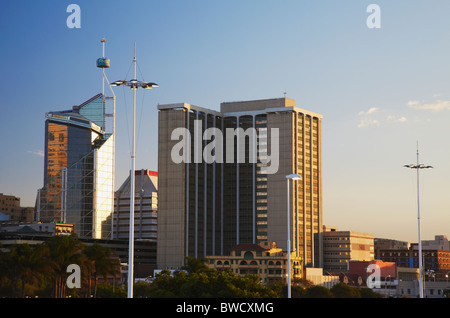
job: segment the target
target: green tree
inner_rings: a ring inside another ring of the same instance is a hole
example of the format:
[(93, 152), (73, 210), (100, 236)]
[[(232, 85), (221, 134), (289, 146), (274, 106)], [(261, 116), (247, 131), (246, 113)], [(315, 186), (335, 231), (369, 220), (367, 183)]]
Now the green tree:
[(361, 288), (360, 291), (361, 298), (380, 298), (383, 296), (380, 294), (375, 292), (370, 288)]
[(255, 275), (248, 275), (244, 277), (235, 274), (230, 271), (219, 271), (210, 269), (206, 266), (201, 264), (202, 260), (189, 259), (185, 268), (186, 272), (182, 271), (176, 272), (172, 274), (168, 271), (163, 271), (156, 276), (151, 286), (146, 286), (145, 293), (146, 297), (172, 297), (195, 298), (207, 298), (209, 297), (216, 298), (275, 298), (279, 296), (272, 288), (259, 284), (259, 278)]
[(97, 243), (92, 244), (94, 245), (86, 246), (84, 249), (84, 253), (86, 257), (84, 268), (86, 268), (88, 272), (88, 290), (89, 296), (91, 293), (91, 277), (94, 281), (94, 297), (96, 297), (97, 289), (97, 284), (99, 276), (105, 279), (110, 275), (114, 275), (118, 273), (119, 269), (119, 261), (113, 257), (113, 253), (111, 249), (103, 246)]
[(82, 253), (84, 246), (75, 236), (65, 236), (61, 235), (59, 236), (55, 236), (50, 238), (45, 241), (44, 245), (48, 247), (49, 251), (49, 257), (48, 259), (51, 265), (54, 288), (54, 297), (59, 298), (64, 298), (66, 289), (67, 267), (71, 264), (76, 264), (80, 266), (82, 265), (85, 257)]
[(327, 288), (319, 285), (315, 285), (306, 289), (304, 294), (303, 297), (306, 298), (333, 298), (333, 293)]
[(97, 289), (96, 297), (101, 298), (126, 298), (127, 296), (127, 291), (122, 288), (109, 284), (101, 283), (103, 284), (98, 284)]
[(48, 264), (45, 259), (48, 255), (48, 249), (44, 246), (40, 245), (33, 247), (26, 243), (24, 244), (16, 244), (11, 247), (8, 257), (3, 257), (6, 262), (4, 263), (5, 269), (5, 273), (8, 277), (12, 288), (12, 297), (25, 297), (25, 288), (27, 284), (35, 284), (42, 277), (41, 273), (48, 269)]
[(335, 285), (330, 289), (335, 298), (360, 298), (361, 296), (358, 288), (351, 287), (343, 283), (339, 283)]
[(190, 274), (195, 273), (205, 272), (209, 272), (211, 269), (205, 264), (206, 260), (207, 259), (188, 257), (190, 256), (186, 257), (186, 265), (182, 266), (181, 269), (182, 270), (186, 271)]

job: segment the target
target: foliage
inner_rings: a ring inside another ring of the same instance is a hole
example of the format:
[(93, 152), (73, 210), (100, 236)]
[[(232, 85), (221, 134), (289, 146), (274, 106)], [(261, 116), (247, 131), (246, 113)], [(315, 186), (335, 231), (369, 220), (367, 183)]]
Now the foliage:
[(383, 296), (380, 294), (375, 292), (370, 288), (361, 288), (360, 290), (361, 298), (380, 298)]
[[(56, 236), (49, 239), (43, 244), (32, 246), (25, 244), (12, 245), (9, 253), (0, 251), (0, 297), (96, 297), (111, 298), (126, 297), (126, 291), (118, 286), (98, 282), (100, 277), (117, 274), (119, 267), (118, 260), (114, 258), (112, 250), (98, 244), (84, 245), (74, 236)], [(185, 266), (179, 271), (173, 273), (168, 270), (161, 271), (154, 279), (152, 283), (144, 282), (137, 282), (134, 286), (134, 297), (139, 298), (283, 298), (287, 296), (287, 287), (285, 281), (281, 280), (272, 282), (267, 285), (260, 284), (258, 276), (254, 275), (241, 276), (229, 271), (218, 271), (210, 268), (205, 264), (205, 260), (187, 257)], [(291, 297), (296, 298), (375, 298), (381, 296), (368, 288), (356, 288), (340, 283), (335, 285), (330, 289), (313, 284), (306, 280), (294, 280), (291, 290)], [(66, 289), (66, 280), (69, 275), (66, 271), (68, 264), (78, 264), (83, 272), (82, 279), (82, 287), (78, 289)]]
[[(266, 286), (260, 284), (257, 275), (240, 276), (230, 271), (219, 271), (208, 268), (202, 259), (187, 258), (187, 262), (182, 271), (172, 273), (168, 270), (163, 270), (157, 275), (152, 283), (143, 282), (139, 282), (134, 285), (134, 293), (135, 297), (146, 298), (279, 298), (287, 296), (287, 287), (285, 282), (281, 280), (272, 282)], [(313, 284), (306, 280), (295, 280), (291, 289), (291, 294), (292, 298), (372, 298), (381, 296), (368, 288), (361, 289), (340, 283), (329, 289), (325, 287)]]
[(274, 290), (259, 283), (259, 278), (255, 275), (250, 275), (243, 277), (235, 274), (230, 271), (219, 271), (210, 269), (204, 265), (203, 260), (188, 258), (186, 266), (182, 267), (184, 271), (178, 271), (171, 275), (170, 271), (164, 270), (156, 276), (152, 284), (144, 283), (136, 283), (134, 293), (139, 297), (151, 297), (155, 298), (164, 297), (191, 298), (275, 298), (279, 296)]
[(98, 288), (96, 293), (96, 297), (99, 298), (126, 298), (127, 294), (126, 290), (118, 286), (114, 286), (110, 284), (101, 283), (103, 284), (98, 284)]
[(325, 287), (317, 285), (306, 289), (304, 296), (304, 298), (331, 298), (334, 296), (333, 295), (329, 289)]
[(337, 298), (360, 298), (361, 296), (359, 289), (352, 287), (349, 286), (343, 283), (339, 283), (335, 285), (330, 289), (330, 290), (334, 297)]
[[(112, 257), (112, 251), (99, 245), (85, 246), (74, 236), (55, 236), (48, 239), (42, 244), (35, 245), (23, 244), (12, 245), (9, 252), (0, 252), (0, 297), (53, 297), (60, 298), (68, 296), (73, 297), (88, 297), (91, 293), (90, 287), (93, 280), (95, 288), (98, 276), (105, 277), (110, 274), (117, 274), (119, 269), (117, 262)], [(66, 280), (70, 273), (66, 273), (69, 264), (77, 264), (82, 268), (81, 272), (88, 272), (94, 274), (87, 277), (82, 277), (82, 289), (66, 290)]]

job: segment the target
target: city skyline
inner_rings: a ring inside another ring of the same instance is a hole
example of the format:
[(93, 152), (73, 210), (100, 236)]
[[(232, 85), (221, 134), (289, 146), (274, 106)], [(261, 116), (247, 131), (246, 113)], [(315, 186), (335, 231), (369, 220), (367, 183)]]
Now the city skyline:
[[(422, 240), (430, 240), (436, 235), (450, 235), (449, 190), (450, 169), (447, 164), (450, 152), (444, 141), (449, 131), (446, 124), (449, 119), (450, 45), (445, 40), (450, 32), (450, 22), (445, 15), (450, 4), (444, 1), (423, 2), (419, 1), (350, 1), (343, 3), (324, 1), (312, 4), (302, 1), (269, 2), (233, 1), (212, 3), (204, 1), (173, 1), (166, 3), (143, 1), (96, 3), (76, 1), (81, 9), (81, 28), (70, 29), (66, 24), (68, 3), (48, 0), (44, 3), (17, 1), (0, 4), (0, 38), (4, 48), (0, 53), (0, 65), (2, 70), (0, 102), (2, 114), (0, 121), (0, 192), (20, 197), (22, 206), (34, 206), (37, 189), (43, 187), (44, 113), (70, 108), (102, 91), (102, 75), (94, 62), (102, 55), (101, 38), (106, 38), (106, 57), (111, 59), (111, 68), (105, 71), (109, 80), (130, 79), (134, 42), (137, 42), (138, 78), (159, 83), (158, 89), (137, 97), (137, 148), (136, 169), (157, 170), (157, 105), (184, 102), (218, 110), (221, 102), (284, 97), (295, 99), (298, 107), (323, 114), (323, 224), (346, 230), (371, 233), (377, 237), (417, 242), (416, 174), (402, 165), (415, 163), (416, 143), (419, 142), (421, 163), (434, 166), (432, 170), (421, 172), (421, 200)], [(128, 175), (130, 163), (131, 94), (124, 88), (116, 88), (117, 110), (116, 190)], [(381, 8), (381, 29), (371, 29), (366, 25), (367, 7), (374, 2)]]

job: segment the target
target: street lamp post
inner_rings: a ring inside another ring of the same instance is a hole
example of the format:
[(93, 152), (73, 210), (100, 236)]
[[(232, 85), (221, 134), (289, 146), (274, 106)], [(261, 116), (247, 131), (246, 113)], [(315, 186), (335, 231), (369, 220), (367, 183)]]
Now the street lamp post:
[(121, 80), (112, 83), (111, 86), (129, 86), (133, 92), (133, 113), (132, 136), (131, 166), (130, 177), (131, 182), (130, 187), (130, 214), (129, 237), (129, 246), (128, 269), (128, 298), (133, 298), (134, 267), (134, 213), (135, 179), (135, 124), (136, 118), (135, 114), (136, 104), (136, 91), (138, 88), (151, 89), (159, 86), (155, 83), (138, 81), (136, 75), (136, 43), (134, 43), (134, 56), (133, 60), (134, 68), (134, 77), (131, 81)]
[(404, 165), (404, 167), (412, 169), (416, 169), (417, 173), (417, 197), (418, 219), (418, 248), (419, 270), (419, 290), (420, 298), (424, 298), (423, 291), (423, 275), (422, 254), (422, 244), (421, 240), (420, 219), (420, 213), (419, 178), (419, 170), (422, 169), (426, 169), (433, 168), (432, 166), (422, 165), (424, 164), (419, 164), (419, 153), (418, 142), (417, 145), (417, 162), (416, 164)]
[(289, 196), (290, 198), (289, 189), (289, 181), (290, 179), (295, 180), (300, 180), (301, 176), (297, 174), (289, 174), (291, 175), (286, 175), (287, 183), (287, 290), (288, 298), (291, 298), (291, 262), (290, 241), (290, 209)]

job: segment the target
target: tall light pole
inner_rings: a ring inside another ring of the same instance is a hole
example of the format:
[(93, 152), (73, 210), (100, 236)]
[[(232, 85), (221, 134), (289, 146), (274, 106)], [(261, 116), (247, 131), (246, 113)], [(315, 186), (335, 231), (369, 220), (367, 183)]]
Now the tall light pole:
[(424, 298), (423, 291), (423, 275), (422, 254), (422, 244), (421, 240), (420, 219), (420, 206), (419, 183), (419, 170), (422, 169), (426, 169), (433, 168), (432, 166), (422, 165), (424, 164), (419, 164), (419, 151), (418, 142), (417, 145), (417, 162), (416, 164), (404, 165), (404, 167), (412, 169), (416, 169), (417, 173), (417, 197), (418, 219), (418, 248), (419, 270), (419, 290), (420, 298)]
[(134, 43), (134, 57), (133, 61), (134, 67), (134, 77), (131, 81), (121, 80), (112, 83), (111, 86), (129, 86), (133, 92), (133, 113), (132, 136), (131, 166), (130, 177), (131, 182), (130, 187), (130, 214), (129, 237), (129, 246), (128, 269), (128, 298), (133, 298), (134, 269), (134, 215), (135, 181), (135, 124), (136, 118), (135, 114), (136, 104), (136, 91), (138, 88), (151, 89), (159, 86), (155, 83), (139, 81), (138, 82), (136, 74), (136, 43)]
[(289, 200), (290, 196), (289, 185), (289, 181), (290, 179), (295, 180), (300, 180), (301, 176), (297, 174), (289, 174), (291, 175), (286, 175), (287, 185), (287, 290), (288, 298), (291, 298), (291, 262), (290, 241), (290, 204)]

